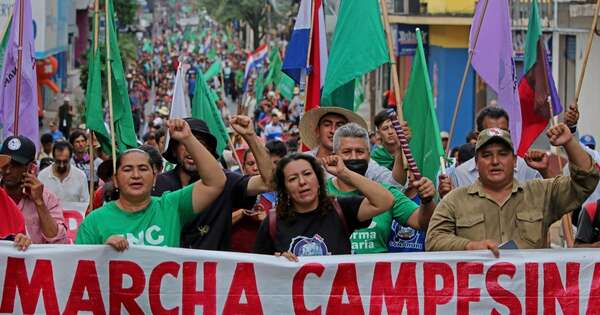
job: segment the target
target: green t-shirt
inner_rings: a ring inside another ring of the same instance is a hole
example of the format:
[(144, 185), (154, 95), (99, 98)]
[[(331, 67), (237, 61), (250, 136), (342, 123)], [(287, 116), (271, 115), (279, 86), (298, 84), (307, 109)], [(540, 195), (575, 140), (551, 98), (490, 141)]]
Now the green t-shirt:
[(79, 227), (76, 244), (104, 244), (110, 236), (117, 235), (126, 237), (130, 245), (141, 245), (179, 247), (181, 227), (193, 220), (195, 216), (192, 203), (192, 194), (194, 185), (189, 185), (179, 190), (165, 193), (160, 197), (153, 197), (147, 208), (136, 212), (127, 212), (120, 209), (115, 202), (111, 202), (94, 211), (87, 216)]
[(392, 170), (394, 163), (395, 158), (382, 146), (377, 146), (371, 153), (371, 159), (372, 159), (380, 165)]
[[(408, 219), (419, 206), (403, 194), (399, 189), (394, 186), (383, 183), (380, 184), (393, 194), (395, 200), (392, 208), (374, 217), (369, 227), (362, 229), (355, 230), (351, 236), (352, 254), (380, 253), (388, 251), (387, 245), (391, 229), (392, 220), (395, 218), (400, 224), (405, 225)], [(361, 195), (358, 190), (347, 192), (341, 191), (333, 184), (333, 178), (329, 178), (326, 183), (328, 194), (335, 196), (352, 196)]]

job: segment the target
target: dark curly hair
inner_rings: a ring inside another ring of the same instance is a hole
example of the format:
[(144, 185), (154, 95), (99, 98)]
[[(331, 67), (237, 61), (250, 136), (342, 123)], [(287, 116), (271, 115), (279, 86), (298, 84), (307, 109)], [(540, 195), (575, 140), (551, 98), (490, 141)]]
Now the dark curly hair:
[(300, 153), (296, 153), (287, 156), (280, 160), (278, 163), (274, 173), (274, 181), (277, 190), (278, 202), (276, 207), (276, 211), (278, 218), (290, 222), (294, 220), (295, 216), (295, 212), (287, 190), (285, 184), (284, 168), (291, 162), (301, 160), (307, 161), (311, 166), (317, 177), (319, 185), (318, 202), (317, 210), (323, 215), (327, 214), (330, 211), (334, 211), (334, 207), (332, 202), (332, 198), (327, 195), (325, 179), (325, 171), (317, 160), (312, 156)]

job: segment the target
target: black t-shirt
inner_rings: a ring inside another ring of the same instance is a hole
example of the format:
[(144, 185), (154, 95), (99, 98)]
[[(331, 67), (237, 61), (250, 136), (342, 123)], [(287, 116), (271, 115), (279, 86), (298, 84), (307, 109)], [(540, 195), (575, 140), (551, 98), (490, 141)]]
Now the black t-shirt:
[[(197, 249), (226, 251), (230, 249), (232, 222), (232, 213), (233, 209), (243, 208), (247, 209), (252, 208), (256, 201), (256, 196), (246, 196), (247, 188), (250, 176), (246, 176), (226, 170), (224, 170), (226, 177), (225, 188), (219, 197), (206, 209), (197, 215), (197, 217), (189, 224), (182, 228), (181, 237), (181, 247)], [(173, 191), (181, 188), (181, 184), (175, 170), (158, 175), (153, 195), (158, 196), (167, 191)]]
[(600, 200), (589, 203), (584, 206), (579, 216), (577, 232), (576, 236), (576, 240), (581, 243), (590, 244), (599, 241), (600, 227), (600, 216), (598, 212), (598, 207), (600, 204)]
[(364, 197), (356, 196), (337, 198), (343, 213), (347, 226), (345, 228), (344, 223), (335, 210), (330, 211), (324, 214), (315, 210), (305, 213), (296, 213), (293, 221), (287, 222), (281, 219), (277, 219), (275, 238), (274, 244), (269, 231), (269, 221), (268, 217), (263, 221), (259, 229), (254, 248), (254, 253), (272, 255), (276, 252), (282, 252), (289, 251), (298, 256), (338, 255), (351, 253), (350, 236), (354, 230), (369, 227), (371, 219), (360, 222), (357, 217), (360, 205)]

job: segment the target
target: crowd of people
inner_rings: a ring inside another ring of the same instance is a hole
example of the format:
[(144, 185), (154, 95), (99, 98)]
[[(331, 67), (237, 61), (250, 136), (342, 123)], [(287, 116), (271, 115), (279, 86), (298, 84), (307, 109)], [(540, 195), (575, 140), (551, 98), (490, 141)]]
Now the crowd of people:
[[(460, 149), (458, 163), (439, 176), (437, 188), (432, 180), (424, 177), (416, 180), (408, 168), (395, 133), (390, 132), (390, 120), (381, 113), (376, 120), (379, 143), (373, 143), (362, 117), (344, 109), (323, 107), (306, 113), (299, 121), (300, 140), (312, 150), (294, 153), (282, 140), (267, 140), (257, 134), (253, 119), (244, 115), (233, 115), (228, 122), (246, 148), (236, 151), (240, 161), (239, 167), (229, 167), (216, 147), (218, 141), (203, 120), (192, 118), (166, 120), (170, 140), (162, 154), (156, 142), (120, 153), (113, 172), (111, 159), (101, 160), (95, 166), (99, 186), (93, 193), (96, 198), (79, 228), (75, 240), (69, 239), (61, 204), (68, 201), (89, 202), (90, 163), (87, 151), (94, 143), (83, 130), (71, 130), (69, 141), (57, 140), (50, 147), (51, 165), (37, 171), (35, 144), (24, 136), (6, 138), (0, 151), (2, 170), (0, 197), (7, 201), (3, 207), (2, 239), (11, 239), (23, 250), (30, 244), (108, 244), (121, 251), (132, 245), (163, 246), (282, 255), (293, 261), (302, 256), (420, 251), (490, 249), (497, 256), (502, 243), (511, 242), (521, 249), (548, 247), (547, 236), (550, 225), (566, 214), (574, 212), (577, 246), (597, 246), (598, 163), (600, 154), (578, 140), (570, 130), (576, 127), (577, 115), (573, 107), (568, 114), (576, 118), (548, 129), (547, 136), (551, 144), (565, 150), (568, 162), (563, 174), (553, 174), (549, 166), (549, 154), (533, 149), (523, 159), (516, 156), (508, 127), (509, 116), (498, 107), (487, 107), (479, 113), (477, 137), (473, 153)], [(166, 162), (174, 167), (164, 171)], [(403, 128), (410, 134), (410, 128), (404, 124)]]
[[(596, 211), (600, 198), (600, 154), (591, 135), (576, 139), (577, 106), (571, 106), (562, 123), (549, 128), (546, 135), (552, 145), (564, 149), (568, 165), (562, 169), (552, 168), (550, 153), (531, 149), (525, 157), (517, 157), (508, 127), (510, 118), (500, 107), (490, 106), (477, 113), (477, 130), (468, 134), (464, 144), (452, 149), (448, 167), (435, 178), (416, 178), (410, 169), (386, 109), (375, 115), (371, 133), (363, 116), (339, 107), (323, 107), (304, 112), (300, 88), (296, 87), (288, 98), (272, 83), (255, 95), (256, 71), (245, 77), (245, 54), (229, 29), (210, 24), (206, 32), (195, 26), (173, 24), (165, 16), (140, 44), (139, 58), (126, 67), (135, 129), (141, 146), (121, 152), (114, 162), (87, 130), (73, 127), (75, 114), (68, 98), (61, 107), (58, 120), (49, 124), (50, 132), (41, 136), (39, 154), (32, 139), (21, 136), (6, 137), (0, 150), (0, 217), (0, 239), (11, 240), (23, 251), (31, 244), (107, 244), (122, 252), (132, 245), (161, 246), (279, 255), (295, 261), (300, 256), (489, 249), (497, 256), (507, 242), (520, 249), (548, 247), (549, 226), (570, 212), (576, 229), (576, 247), (600, 247), (600, 216)], [(189, 105), (194, 106), (196, 80), (203, 79), (219, 94), (215, 104), (229, 132), (228, 146), (220, 152), (216, 130), (211, 130), (207, 121), (192, 117), (168, 119), (177, 69), (185, 69)], [(69, 202), (90, 204), (74, 239), (69, 237), (62, 206)], [(218, 61), (219, 73), (207, 79), (204, 74)], [(451, 135), (442, 131), (439, 137), (445, 148)], [(401, 126), (410, 139), (410, 126), (403, 122)], [(228, 103), (237, 104), (236, 112), (230, 112)], [(147, 105), (152, 107), (150, 115), (145, 115)]]

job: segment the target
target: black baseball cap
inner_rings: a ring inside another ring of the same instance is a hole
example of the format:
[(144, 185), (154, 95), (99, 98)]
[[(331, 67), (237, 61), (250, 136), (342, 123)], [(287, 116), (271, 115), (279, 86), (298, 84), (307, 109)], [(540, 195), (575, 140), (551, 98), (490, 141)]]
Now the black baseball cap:
[(22, 165), (26, 165), (35, 160), (36, 152), (36, 148), (34, 143), (28, 138), (24, 136), (11, 136), (5, 139), (0, 150), (0, 154), (4, 154), (10, 156), (11, 160), (16, 162)]
[[(193, 118), (183, 118), (189, 125), (193, 135), (201, 139), (206, 145), (207, 150), (216, 158), (218, 158), (218, 155), (216, 151), (217, 143), (216, 137), (212, 134), (205, 121), (199, 119)], [(174, 164), (177, 164), (177, 160), (175, 152), (174, 153), (175, 149), (179, 143), (177, 140), (170, 138), (169, 141), (167, 150), (163, 153), (163, 157), (168, 161)]]

